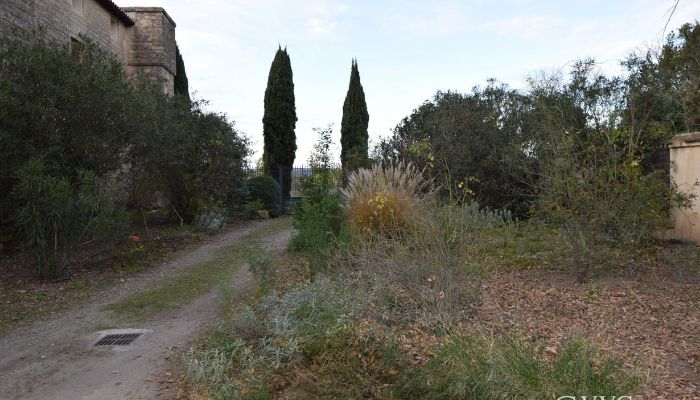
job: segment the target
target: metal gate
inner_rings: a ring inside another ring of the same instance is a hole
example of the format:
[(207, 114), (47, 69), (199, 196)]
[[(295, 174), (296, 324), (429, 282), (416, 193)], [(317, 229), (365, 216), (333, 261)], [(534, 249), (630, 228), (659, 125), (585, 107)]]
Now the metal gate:
[[(304, 195), (302, 185), (302, 181), (306, 178), (310, 178), (313, 174), (313, 168), (309, 166), (297, 166), (292, 168), (286, 167), (279, 167), (270, 175), (276, 180), (280, 187), (280, 194), (279, 196), (280, 202), (279, 206), (281, 213), (286, 214), (291, 212), (295, 203), (299, 201)], [(244, 169), (244, 175), (248, 178), (265, 175), (264, 168), (248, 168)], [(335, 167), (332, 171), (336, 171)]]

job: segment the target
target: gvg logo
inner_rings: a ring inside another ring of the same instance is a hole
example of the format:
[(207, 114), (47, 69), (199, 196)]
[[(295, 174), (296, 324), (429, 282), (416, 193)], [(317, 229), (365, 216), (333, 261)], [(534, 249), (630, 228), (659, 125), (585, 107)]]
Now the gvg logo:
[(556, 399), (558, 400), (632, 400), (632, 396), (600, 396), (596, 395), (594, 396), (561, 396)]

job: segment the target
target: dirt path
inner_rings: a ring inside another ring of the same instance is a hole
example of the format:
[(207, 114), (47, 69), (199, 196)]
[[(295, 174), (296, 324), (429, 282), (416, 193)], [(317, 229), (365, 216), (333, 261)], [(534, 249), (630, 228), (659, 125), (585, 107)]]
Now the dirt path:
[[(132, 278), (100, 294), (90, 303), (68, 311), (59, 316), (19, 330), (0, 340), (0, 399), (55, 399), (59, 400), (98, 399), (138, 399), (169, 398), (174, 395), (167, 391), (167, 382), (176, 379), (167, 372), (169, 357), (174, 356), (201, 332), (212, 326), (219, 310), (219, 289), (216, 288), (185, 306), (165, 313), (148, 320), (121, 321), (123, 329), (136, 329), (143, 334), (129, 346), (92, 346), (101, 336), (112, 331), (100, 331), (99, 326), (110, 320), (109, 313), (105, 311), (105, 306), (133, 294), (145, 291), (179, 272), (213, 258), (216, 252), (227, 247), (240, 244), (246, 236), (273, 223), (268, 221), (250, 224), (216, 237), (209, 242), (147, 273)], [(257, 243), (269, 253), (283, 251), (292, 230), (285, 228), (258, 238)], [(239, 267), (229, 285), (233, 293), (242, 294), (255, 287), (255, 280), (248, 268)]]

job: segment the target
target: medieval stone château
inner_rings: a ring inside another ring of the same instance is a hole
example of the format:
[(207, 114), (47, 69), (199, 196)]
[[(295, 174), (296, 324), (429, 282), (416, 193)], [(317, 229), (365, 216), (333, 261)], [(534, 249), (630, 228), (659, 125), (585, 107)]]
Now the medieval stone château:
[(68, 43), (80, 41), (81, 34), (88, 37), (113, 53), (122, 61), (128, 73), (133, 74), (144, 73), (149, 76), (162, 78), (166, 84), (164, 90), (168, 93), (173, 93), (176, 61), (175, 23), (164, 9), (155, 7), (136, 7), (120, 8), (111, 0), (0, 0), (0, 36), (18, 30), (31, 31), (43, 27), (51, 38)]

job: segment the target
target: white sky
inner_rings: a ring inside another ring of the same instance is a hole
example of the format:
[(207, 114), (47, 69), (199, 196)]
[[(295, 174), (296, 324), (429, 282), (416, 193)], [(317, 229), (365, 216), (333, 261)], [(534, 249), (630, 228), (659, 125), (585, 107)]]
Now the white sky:
[[(389, 135), (394, 125), (438, 90), (469, 91), (474, 85), (483, 85), (487, 78), (495, 78), (516, 88), (523, 88), (525, 76), (537, 71), (558, 68), (585, 57), (595, 57), (607, 70), (614, 71), (619, 60), (636, 49), (658, 44), (674, 0), (473, 0), (389, 1), (309, 0), (115, 0), (119, 6), (161, 6), (177, 22), (176, 35), (185, 63), (191, 91), (195, 91), (197, 97), (210, 100), (210, 109), (225, 112), (252, 141), (256, 159), (262, 155), (262, 130), (263, 98), (270, 65), (278, 45), (287, 46), (293, 68), (298, 121), (296, 130), (298, 150), (295, 165), (305, 164), (316, 138), (312, 128), (334, 124), (336, 143), (338, 143), (343, 101), (347, 90), (352, 57), (357, 58), (370, 116), (370, 140)], [(700, 1), (681, 0), (666, 32), (700, 18)]]

